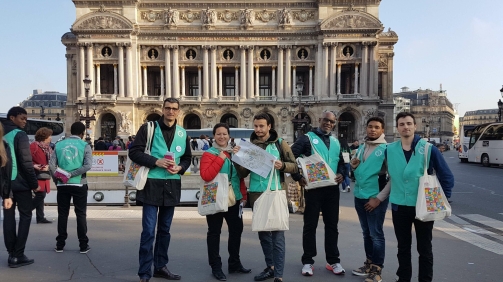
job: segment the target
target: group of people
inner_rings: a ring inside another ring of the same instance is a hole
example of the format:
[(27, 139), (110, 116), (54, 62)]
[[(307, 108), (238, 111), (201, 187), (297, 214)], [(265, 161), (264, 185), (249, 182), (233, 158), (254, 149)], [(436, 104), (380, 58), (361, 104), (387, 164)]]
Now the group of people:
[[(35, 141), (30, 144), (27, 134), (23, 130), (27, 122), (27, 111), (21, 107), (13, 107), (8, 111), (6, 121), (0, 125), (0, 189), (3, 202), (4, 215), (3, 228), (5, 245), (9, 255), (8, 260), (8, 267), (15, 268), (34, 263), (34, 259), (28, 258), (25, 254), (25, 248), (29, 233), (32, 216), (32, 210), (36, 209), (37, 223), (52, 223), (44, 217), (44, 198), (50, 191), (50, 180), (54, 181), (57, 187), (58, 218), (56, 243), (55, 252), (63, 252), (67, 236), (67, 223), (71, 200), (73, 196), (77, 222), (77, 230), (80, 249), (80, 253), (87, 253), (90, 249), (88, 244), (86, 216), (87, 202), (87, 188), (85, 174), (92, 167), (92, 150), (88, 143), (82, 140), (85, 133), (85, 125), (80, 122), (72, 123), (71, 130), (72, 136), (56, 143), (53, 150), (51, 146), (52, 129), (42, 127), (35, 133)], [(57, 170), (63, 171), (69, 177), (65, 178), (58, 177)], [(15, 208), (19, 214), (18, 228), (16, 230)]]
[[(397, 282), (411, 281), (412, 271), (411, 256), (412, 224), (415, 228), (419, 255), (419, 281), (433, 281), (432, 222), (423, 222), (415, 219), (415, 208), (420, 176), (426, 166), (429, 174), (436, 173), (446, 196), (450, 197), (454, 181), (453, 176), (441, 154), (435, 146), (425, 151), (425, 141), (415, 134), (416, 124), (413, 114), (403, 112), (396, 115), (396, 123), (402, 139), (388, 145), (384, 138), (385, 121), (379, 117), (372, 117), (367, 121), (365, 143), (352, 145), (356, 151), (349, 163), (356, 180), (354, 187), (354, 205), (362, 228), (365, 259), (363, 266), (353, 269), (352, 274), (364, 277), (366, 282), (382, 281), (381, 275), (385, 258), (385, 243), (383, 225), (386, 211), (390, 201), (395, 232), (398, 243), (398, 259)], [(179, 203), (181, 191), (181, 175), (189, 168), (191, 161), (191, 144), (185, 130), (175, 122), (181, 108), (177, 99), (167, 98), (163, 104), (163, 116), (155, 122), (150, 155), (145, 152), (148, 125), (143, 125), (136, 134), (137, 138), (128, 155), (133, 161), (150, 169), (144, 189), (137, 192), (137, 201), (143, 202), (142, 230), (139, 254), (139, 279), (144, 282), (154, 276), (178, 281), (182, 277), (167, 269), (170, 238), (170, 229), (175, 205)], [(348, 169), (345, 163), (340, 142), (332, 135), (336, 122), (336, 116), (327, 110), (319, 118), (319, 127), (298, 138), (291, 147), (275, 132), (268, 114), (258, 113), (253, 119), (254, 130), (249, 141), (276, 157), (271, 173), (278, 174), (270, 188), (284, 187), (284, 173), (288, 173), (304, 187), (307, 182), (299, 171), (296, 158), (317, 153), (336, 174), (336, 184), (305, 191), (305, 210), (303, 216), (301, 274), (308, 277), (314, 274), (314, 259), (317, 255), (316, 232), (321, 211), (325, 228), (325, 268), (336, 275), (345, 274), (338, 245), (338, 233), (340, 186)], [(228, 249), (228, 273), (248, 274), (253, 270), (244, 267), (240, 257), (240, 249), (243, 221), (239, 214), (239, 206), (244, 206), (249, 200), (252, 210), (255, 202), (268, 187), (268, 177), (263, 177), (231, 161), (232, 155), (240, 151), (240, 146), (231, 146), (229, 126), (222, 122), (213, 127), (214, 142), (211, 147), (202, 154), (199, 174), (204, 181), (211, 181), (219, 172), (228, 175), (230, 186), (236, 200), (226, 211), (206, 216), (207, 226), (207, 256), (214, 278), (225, 282), (227, 278), (222, 269), (222, 260), (219, 252), (221, 229), (225, 218), (229, 230)], [(283, 281), (286, 249), (284, 231), (258, 232), (266, 268), (253, 278), (256, 282), (272, 279), (276, 282)], [(174, 153), (175, 159), (163, 158), (166, 151)], [(250, 180), (248, 189), (242, 180), (249, 175)], [(428, 164), (424, 160), (424, 153), (428, 156)]]
[(112, 141), (108, 138), (106, 139), (102, 137), (100, 137), (95, 141), (94, 146), (94, 150), (103, 150), (116, 151), (127, 150), (131, 146), (134, 141), (135, 136), (133, 135), (128, 137), (128, 142), (124, 143), (123, 139), (119, 136), (116, 136), (114, 140)]

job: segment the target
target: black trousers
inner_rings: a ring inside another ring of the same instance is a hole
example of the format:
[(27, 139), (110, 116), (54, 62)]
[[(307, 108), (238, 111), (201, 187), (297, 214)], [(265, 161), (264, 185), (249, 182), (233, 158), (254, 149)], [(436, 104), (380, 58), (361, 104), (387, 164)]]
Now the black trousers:
[(35, 196), (32, 201), (32, 209), (36, 209), (36, 217), (37, 223), (45, 218), (44, 209), (44, 200), (46, 196), (47, 193), (44, 191), (40, 191), (42, 192), (35, 192)]
[[(13, 191), (13, 206), (9, 209), (4, 209), (4, 220), (3, 224), (4, 238), (5, 245), (9, 254), (15, 257), (19, 257), (23, 256), (28, 236), (32, 217), (32, 191)], [(19, 213), (19, 223), (17, 233), (16, 232), (16, 226), (15, 211), (16, 205)]]
[(316, 238), (316, 231), (321, 210), (323, 217), (323, 221), (325, 225), (325, 253), (327, 263), (331, 264), (340, 263), (338, 244), (338, 236), (339, 206), (340, 192), (338, 186), (329, 186), (305, 191), (305, 208), (303, 216), (304, 220), (303, 233), (303, 247), (302, 264), (314, 264), (313, 258), (317, 255)]
[(398, 246), (398, 254), (397, 254), (399, 266), (396, 273), (399, 278), (400, 282), (404, 281), (407, 282), (411, 281), (412, 273), (411, 251), (412, 239), (412, 225), (414, 225), (416, 236), (417, 246), (417, 250), (419, 254), (419, 269), (418, 282), (431, 282), (433, 279), (433, 264), (432, 241), (432, 232), (434, 221), (424, 222), (415, 219), (415, 207), (411, 206), (403, 206), (399, 205), (396, 210), (392, 210), (392, 219), (397, 240)]
[(70, 203), (73, 196), (74, 211), (76, 215), (77, 225), (77, 233), (79, 242), (79, 246), (81, 249), (87, 247), (88, 243), (86, 214), (87, 206), (87, 197), (88, 185), (83, 185), (82, 187), (65, 185), (66, 186), (57, 186), (57, 193), (58, 215), (58, 236), (56, 237), (57, 247), (62, 248), (65, 246), (65, 242), (68, 236), (67, 229), (68, 218), (70, 207)]
[(239, 252), (240, 254), (241, 235), (243, 231), (243, 219), (238, 217), (239, 211), (239, 206), (240, 202), (237, 200), (235, 205), (228, 208), (228, 211), (205, 216), (208, 225), (207, 240), (208, 257), (210, 266), (214, 270), (222, 268), (222, 261), (219, 253), (220, 237), (223, 222), (223, 218), (227, 222), (229, 234), (228, 243), (228, 249), (229, 255), (228, 264), (228, 268), (235, 269), (241, 266), (240, 257)]

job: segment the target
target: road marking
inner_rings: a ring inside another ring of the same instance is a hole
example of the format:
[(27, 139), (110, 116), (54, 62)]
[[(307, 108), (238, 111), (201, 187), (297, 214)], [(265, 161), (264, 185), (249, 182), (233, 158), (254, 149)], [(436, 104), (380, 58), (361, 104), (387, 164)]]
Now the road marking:
[(493, 228), (498, 230), (503, 231), (503, 222), (482, 215), (476, 214), (469, 214), (465, 215), (458, 215), (465, 218)]
[(475, 192), (470, 192), (466, 191), (468, 192), (452, 192), (452, 194), (471, 194)]
[(434, 227), (436, 229), (452, 236), (456, 238), (476, 246), (483, 249), (494, 253), (499, 255), (503, 255), (503, 245), (473, 233), (457, 226), (453, 224), (447, 222), (443, 221), (436, 221)]

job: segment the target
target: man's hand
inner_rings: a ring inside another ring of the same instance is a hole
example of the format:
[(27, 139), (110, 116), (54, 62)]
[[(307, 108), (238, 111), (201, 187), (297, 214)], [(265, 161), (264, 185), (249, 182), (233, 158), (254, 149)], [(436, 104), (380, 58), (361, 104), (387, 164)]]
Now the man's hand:
[(354, 169), (356, 169), (360, 163), (360, 160), (357, 158), (353, 158), (350, 162), (350, 166)]
[(163, 158), (161, 158), (157, 160), (155, 164), (156, 166), (167, 169), (170, 165), (175, 165), (175, 164), (174, 160), (170, 160)]
[(236, 145), (233, 149), (232, 152), (233, 150), (233, 154), (235, 154), (240, 150), (240, 146)]
[(337, 183), (342, 183), (344, 180), (344, 178), (342, 174), (336, 174), (336, 179), (335, 179)]
[(7, 198), (3, 200), (3, 203), (4, 209), (10, 209), (12, 207), (13, 203), (11, 198)]
[(303, 177), (298, 181), (301, 187), (302, 185), (303, 187), (307, 186), (307, 182), (305, 178)]
[(241, 199), (240, 202), (244, 208), (246, 206), (247, 200), (243, 199)]
[(283, 164), (280, 160), (276, 160), (274, 163), (274, 168), (279, 170), (280, 169), (282, 168)]
[(173, 165), (173, 166), (167, 169), (168, 172), (172, 174), (178, 174), (178, 173), (182, 168), (182, 167), (177, 165)]
[(378, 198), (370, 198), (368, 202), (364, 205), (365, 210), (368, 212), (369, 212), (373, 211), (376, 207), (378, 207), (381, 202)]
[(37, 192), (38, 192), (42, 189), (41, 188), (39, 185), (37, 188), (32, 191)]

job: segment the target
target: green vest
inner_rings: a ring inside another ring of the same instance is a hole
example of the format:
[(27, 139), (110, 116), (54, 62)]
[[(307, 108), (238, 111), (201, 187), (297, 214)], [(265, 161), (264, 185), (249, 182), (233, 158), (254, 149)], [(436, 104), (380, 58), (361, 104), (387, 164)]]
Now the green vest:
[(310, 140), (314, 150), (318, 153), (329, 166), (336, 175), (337, 171), (339, 159), (341, 149), (339, 141), (334, 137), (330, 135), (330, 149), (327, 148), (323, 140), (317, 135), (313, 132), (309, 132), (306, 134)]
[[(185, 129), (177, 125), (176, 126), (175, 131), (171, 147), (169, 151), (175, 153), (175, 163), (179, 163), (181, 156), (185, 153), (187, 136)], [(155, 131), (153, 137), (151, 152), (151, 156), (152, 156), (158, 159), (162, 159), (168, 150), (164, 137), (157, 121), (155, 123)], [(172, 174), (167, 171), (167, 169), (155, 166), (157, 167), (151, 168), (148, 174), (148, 178), (155, 179), (180, 179), (180, 174)]]
[(17, 165), (17, 158), (15, 152), (14, 143), (14, 139), (17, 133), (23, 131), (19, 129), (15, 129), (4, 135), (4, 137), (5, 141), (9, 144), (10, 152), (11, 152), (12, 170), (11, 180), (15, 180), (17, 176), (18, 172)]
[[(424, 153), (426, 141), (421, 139), (417, 144), (408, 163), (407, 162), (402, 148), (401, 141), (394, 142), (388, 145), (387, 149), (388, 171), (391, 178), (391, 183), (390, 202), (397, 205), (416, 206), (417, 197), (419, 185), (419, 178), (423, 175), (425, 166)], [(431, 151), (428, 151), (428, 164), (430, 159)]]
[[(226, 158), (222, 167), (220, 170), (220, 173), (224, 173), (228, 175), (229, 177), (229, 182), (232, 186), (233, 190), (235, 194), (236, 200), (238, 200), (242, 199), (242, 195), (240, 189), (240, 179), (236, 170), (232, 162), (229, 158)], [(212, 147), (205, 152), (207, 152), (217, 156), (221, 152), (217, 149)]]
[(372, 198), (378, 195), (379, 191), (379, 186), (378, 179), (385, 157), (386, 144), (379, 144), (364, 162), (363, 157), (365, 149), (365, 144), (363, 144), (359, 147), (357, 156), (360, 161), (360, 163), (354, 172), (354, 175), (356, 180), (354, 190), (354, 197), (361, 199), (367, 199)]
[[(269, 172), (268, 177), (264, 178), (254, 172), (250, 172), (250, 183), (249, 192), (264, 192), (267, 188), (268, 183), (271, 172)], [(273, 142), (266, 147), (266, 151), (271, 154), (275, 156), (279, 161), (280, 157), (280, 153)], [(271, 184), (271, 190), (275, 190), (276, 185), (275, 184), (275, 179), (280, 190), (281, 189), (280, 176), (280, 171), (274, 168), (274, 173), (276, 173), (276, 180), (274, 176)]]
[[(80, 139), (72, 138), (67, 138), (55, 144), (55, 152), (57, 157), (58, 165), (60, 168), (68, 172), (70, 172), (79, 168), (82, 167), (85, 155), (85, 148), (87, 144), (86, 142)], [(78, 175), (70, 178), (66, 184), (80, 184), (82, 175)]]

